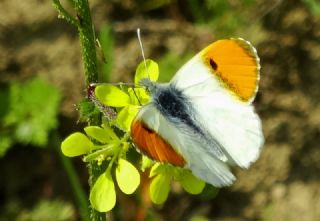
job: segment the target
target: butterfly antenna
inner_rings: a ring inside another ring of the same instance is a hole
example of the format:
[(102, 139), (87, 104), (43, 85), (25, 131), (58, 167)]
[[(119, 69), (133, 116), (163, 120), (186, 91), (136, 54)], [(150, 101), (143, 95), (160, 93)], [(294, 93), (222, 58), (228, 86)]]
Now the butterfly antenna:
[(135, 88), (131, 88), (133, 89), (133, 92), (138, 101), (139, 105), (142, 106), (142, 104), (139, 98), (136, 93)]
[(145, 70), (148, 75), (148, 76), (150, 80), (150, 76), (147, 68), (147, 65), (144, 52), (143, 46), (140, 33), (140, 28), (137, 28), (137, 35), (141, 51), (143, 60), (144, 62)]

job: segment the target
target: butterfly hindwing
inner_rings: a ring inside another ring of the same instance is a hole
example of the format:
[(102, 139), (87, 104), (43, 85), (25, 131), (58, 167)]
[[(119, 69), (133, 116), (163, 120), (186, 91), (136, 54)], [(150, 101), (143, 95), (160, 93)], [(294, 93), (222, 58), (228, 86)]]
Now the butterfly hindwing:
[[(228, 157), (230, 162), (244, 168), (248, 168), (258, 157), (264, 142), (261, 123), (260, 119), (254, 111), (253, 106), (235, 102), (231, 103), (227, 101), (221, 102), (217, 101), (217, 102), (208, 103), (207, 100), (212, 98), (210, 96), (206, 97), (193, 97), (193, 103), (199, 113), (198, 117), (198, 121), (201, 122), (204, 127), (208, 129), (209, 133), (216, 138), (223, 148), (225, 153)], [(216, 99), (220, 99), (217, 96)]]
[[(206, 146), (196, 134), (190, 134), (190, 128), (185, 128), (185, 125), (181, 124), (180, 125), (172, 122), (162, 115), (152, 103), (142, 108), (135, 120), (142, 122), (152, 131), (157, 134), (171, 146), (176, 153), (175, 154), (183, 157), (186, 163), (183, 167), (189, 168), (193, 173), (195, 175), (209, 183), (210, 183), (216, 186), (222, 186), (231, 185), (235, 179), (234, 175), (230, 171), (228, 167), (225, 163), (209, 154), (205, 152)], [(134, 141), (138, 133), (133, 126), (131, 133)], [(147, 148), (140, 145), (135, 142), (140, 150)], [(152, 139), (149, 135), (145, 135), (144, 139), (148, 140)], [(152, 155), (145, 152), (151, 159), (157, 160)], [(155, 145), (151, 148), (158, 149), (162, 147), (159, 145)], [(164, 161), (166, 162), (175, 165), (177, 161)]]

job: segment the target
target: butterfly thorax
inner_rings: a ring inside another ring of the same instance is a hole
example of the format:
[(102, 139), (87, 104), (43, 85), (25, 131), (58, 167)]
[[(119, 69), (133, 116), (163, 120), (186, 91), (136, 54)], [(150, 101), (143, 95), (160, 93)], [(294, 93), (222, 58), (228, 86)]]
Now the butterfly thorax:
[(147, 79), (143, 79), (143, 80), (140, 84), (146, 87), (152, 97), (151, 104), (155, 106), (164, 117), (169, 121), (178, 127), (179, 129), (184, 130), (191, 132), (189, 136), (198, 136), (200, 140), (210, 146), (209, 153), (221, 160), (225, 161), (226, 157), (222, 150), (221, 144), (213, 137), (212, 137), (199, 121), (198, 119), (199, 117), (192, 104), (191, 100), (184, 94), (182, 90), (178, 88), (172, 83), (167, 83), (161, 84), (153, 82)]
[(201, 132), (199, 126), (195, 124), (193, 113), (194, 113), (192, 105), (188, 98), (184, 95), (182, 91), (178, 89), (172, 84), (160, 84), (152, 82), (148, 79), (144, 79), (139, 83), (146, 87), (147, 91), (151, 94), (152, 102), (159, 111), (171, 121), (178, 123), (183, 123), (191, 127), (197, 132)]

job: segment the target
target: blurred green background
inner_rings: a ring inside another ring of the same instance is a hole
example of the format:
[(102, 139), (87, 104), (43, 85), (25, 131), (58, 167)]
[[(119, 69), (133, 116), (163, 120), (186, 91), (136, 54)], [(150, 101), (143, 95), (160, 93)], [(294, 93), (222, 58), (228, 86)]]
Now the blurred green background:
[[(101, 81), (116, 82), (131, 82), (136, 66), (142, 60), (135, 29), (141, 28), (145, 54), (160, 64), (160, 81), (168, 81), (181, 65), (201, 49), (213, 41), (225, 37), (241, 37), (251, 41), (256, 46), (262, 64), (260, 88), (254, 104), (263, 121), (266, 143), (260, 159), (247, 171), (234, 168), (238, 181), (231, 187), (220, 190), (218, 194), (213, 188), (207, 187), (201, 196), (192, 196), (185, 193), (178, 187), (173, 186), (171, 195), (165, 205), (146, 209), (139, 206), (139, 194), (132, 196), (120, 196), (117, 206), (110, 217), (114, 220), (136, 220), (138, 210), (145, 210), (147, 220), (187, 220), (198, 221), (213, 220), (230, 221), (253, 220), (305, 220), (309, 221), (320, 220), (320, 103), (320, 3), (316, 0), (242, 0), (184, 0), (122, 0), (91, 0), (90, 2), (96, 35), (100, 40), (102, 50), (107, 63), (99, 66)], [(60, 152), (60, 141), (71, 132), (82, 130), (75, 105), (86, 95), (77, 31), (63, 20), (59, 19), (49, 0), (1, 0), (0, 5), (0, 187), (0, 220), (35, 220), (80, 220), (85, 217), (86, 199), (88, 192), (87, 169), (80, 159), (65, 159)], [(66, 7), (69, 1), (62, 1)]]

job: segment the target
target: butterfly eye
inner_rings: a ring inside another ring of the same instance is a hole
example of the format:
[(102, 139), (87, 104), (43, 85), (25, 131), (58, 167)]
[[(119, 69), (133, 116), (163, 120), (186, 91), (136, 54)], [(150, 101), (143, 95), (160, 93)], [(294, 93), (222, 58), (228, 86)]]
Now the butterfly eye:
[(218, 66), (216, 62), (211, 58), (210, 58), (209, 62), (213, 70), (216, 71), (218, 68)]

